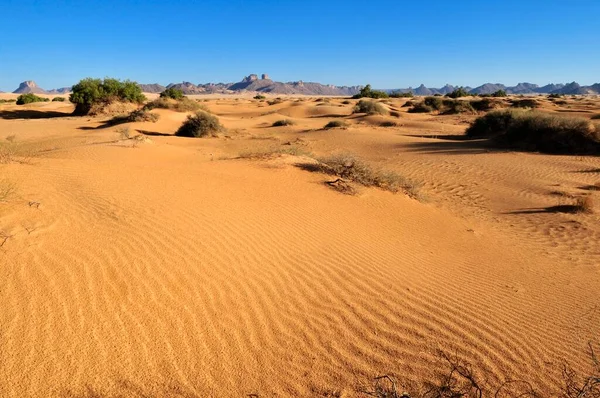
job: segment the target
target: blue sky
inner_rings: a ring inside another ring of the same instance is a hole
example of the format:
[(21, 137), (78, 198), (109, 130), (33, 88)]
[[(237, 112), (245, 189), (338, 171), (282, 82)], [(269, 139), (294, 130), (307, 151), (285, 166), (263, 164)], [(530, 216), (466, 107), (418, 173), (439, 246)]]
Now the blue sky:
[(144, 83), (195, 82), (234, 82), (251, 73), (267, 73), (276, 81), (302, 80), (341, 85), (356, 85), (369, 83), (378, 88), (415, 87), (422, 83), (432, 88), (448, 84), (476, 86), (490, 81), (512, 85), (523, 81), (541, 84), (576, 81), (585, 85), (600, 82), (600, 31), (598, 23), (600, 0), (466, 0), (391, 1), (315, 0), (280, 1), (104, 0), (0, 0), (0, 90), (12, 92), (22, 80), (34, 80), (45, 89), (72, 85), (85, 76), (128, 78)]

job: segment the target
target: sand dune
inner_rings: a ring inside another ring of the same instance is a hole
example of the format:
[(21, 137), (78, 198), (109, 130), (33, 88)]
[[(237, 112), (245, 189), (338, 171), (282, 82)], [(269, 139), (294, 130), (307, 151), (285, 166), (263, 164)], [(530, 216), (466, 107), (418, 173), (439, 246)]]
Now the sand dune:
[[(433, 378), (444, 366), (435, 352), (439, 349), (457, 354), (482, 372), (491, 386), (508, 379), (527, 379), (544, 395), (557, 394), (563, 362), (585, 371), (587, 341), (598, 337), (600, 322), (600, 229), (597, 215), (555, 213), (550, 208), (592, 191), (584, 188), (600, 182), (600, 158), (491, 151), (484, 143), (449, 139), (463, 132), (470, 117), (408, 114), (399, 99), (390, 106), (403, 110), (395, 128), (378, 127), (379, 119), (351, 117), (352, 105), (333, 98), (329, 104), (287, 98), (272, 107), (246, 98), (210, 100), (206, 105), (230, 131), (223, 138), (189, 139), (172, 136), (187, 115), (161, 109), (158, 123), (129, 123), (133, 134), (146, 134), (146, 141), (120, 140), (115, 127), (101, 128), (103, 119), (60, 117), (70, 104), (0, 105), (0, 141), (12, 135), (19, 151), (14, 160), (0, 165), (2, 184), (13, 183), (16, 191), (0, 203), (0, 231), (5, 240), (0, 252), (0, 397), (195, 396), (364, 396), (374, 377), (391, 373), (405, 384)], [(239, 159), (239, 153), (291, 147), (320, 156), (346, 150), (379, 167), (393, 170), (420, 185), (420, 200), (372, 188), (362, 188), (357, 196), (342, 195), (322, 184), (328, 177), (294, 168), (297, 154), (259, 160)], [(55, 113), (53, 118), (13, 119), (24, 110)], [(328, 121), (343, 118), (350, 120), (348, 129), (321, 130)], [(274, 129), (270, 124), (286, 116), (297, 124)]]

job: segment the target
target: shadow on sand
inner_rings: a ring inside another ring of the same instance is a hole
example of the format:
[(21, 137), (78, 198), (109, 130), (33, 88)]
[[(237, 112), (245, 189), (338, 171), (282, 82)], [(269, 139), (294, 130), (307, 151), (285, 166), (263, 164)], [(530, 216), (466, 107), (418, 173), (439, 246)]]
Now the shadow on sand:
[(580, 212), (580, 206), (574, 205), (555, 205), (557, 206), (552, 206), (544, 208), (537, 208), (523, 209), (505, 213), (506, 214), (518, 215), (519, 214), (531, 214), (554, 213), (567, 213), (572, 214)]
[(494, 151), (500, 152), (500, 150), (495, 150), (487, 139), (469, 139), (463, 135), (442, 135), (438, 136), (410, 135), (403, 135), (409, 137), (415, 137), (432, 140), (428, 142), (405, 143), (397, 145), (410, 151), (426, 153), (440, 153), (455, 154), (459, 155), (464, 154), (469, 154), (486, 153)]
[(51, 111), (42, 111), (27, 109), (22, 110), (4, 110), (0, 111), (0, 119), (6, 119), (10, 120), (21, 119), (44, 119), (64, 117), (70, 117), (74, 114), (70, 113)]

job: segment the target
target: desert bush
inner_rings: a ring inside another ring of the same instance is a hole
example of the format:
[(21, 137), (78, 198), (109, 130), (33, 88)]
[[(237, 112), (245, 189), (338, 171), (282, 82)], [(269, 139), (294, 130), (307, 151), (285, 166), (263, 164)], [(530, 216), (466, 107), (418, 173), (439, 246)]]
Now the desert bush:
[(50, 101), (48, 98), (40, 97), (32, 93), (29, 93), (25, 94), (21, 94), (16, 100), (16, 104), (18, 105), (22, 105), (37, 102), (46, 102)]
[(505, 147), (551, 153), (563, 153), (567, 154), (580, 153), (600, 153), (600, 128), (586, 119), (579, 118), (555, 116), (533, 111), (503, 110), (491, 112), (475, 120), (467, 130), (466, 135), (472, 138), (491, 138), (498, 144)]
[(144, 106), (144, 109), (150, 110), (158, 108), (161, 109), (167, 109), (172, 110), (178, 112), (196, 112), (202, 110), (208, 113), (208, 109), (203, 105), (197, 102), (186, 97), (184, 97), (180, 100), (175, 100), (171, 98), (163, 97), (152, 101), (148, 103)]
[(75, 109), (74, 114), (81, 115), (88, 115), (95, 105), (106, 104), (113, 102), (127, 102), (140, 104), (146, 99), (137, 83), (129, 80), (123, 81), (110, 78), (100, 79), (86, 78), (73, 86), (69, 100), (75, 104)]
[(491, 94), (492, 97), (507, 97), (507, 94), (505, 90), (498, 90)]
[(252, 98), (254, 98), (254, 99), (258, 100), (262, 100), (266, 99), (266, 96), (258, 94)]
[(329, 122), (324, 126), (324, 129), (339, 128), (343, 128), (347, 127), (347, 123), (344, 121), (338, 120), (334, 120)]
[(499, 101), (498, 100), (494, 100), (490, 98), (483, 98), (480, 100), (474, 100), (470, 101), (470, 103), (471, 107), (478, 111), (488, 111), (492, 109), (493, 109), (499, 105)]
[(160, 93), (160, 98), (170, 98), (176, 100), (180, 100), (184, 98), (184, 94), (183, 91), (174, 87), (171, 87), (164, 90), (164, 91)]
[(400, 118), (398, 117), (402, 117), (401, 116), (400, 112), (394, 111), (390, 111), (390, 116), (396, 117)]
[(521, 100), (516, 100), (512, 101), (512, 107), (519, 108), (531, 108), (533, 109), (539, 107), (539, 103), (534, 99), (519, 99)]
[(342, 104), (346, 105), (351, 104), (352, 104), (352, 101), (348, 100), (344, 100), (343, 102), (342, 100)]
[(600, 114), (596, 114), (592, 116), (591, 119), (594, 120), (600, 119)]
[(376, 99), (383, 98), (387, 98), (389, 97), (387, 93), (383, 91), (376, 90), (372, 90), (371, 86), (372, 85), (368, 84), (366, 86), (361, 89), (359, 93), (353, 96), (354, 99), (365, 98), (372, 98)]
[(215, 136), (224, 129), (217, 117), (204, 111), (199, 111), (192, 115), (188, 116), (188, 118), (177, 131), (174, 135), (186, 137), (197, 137), (195, 138), (204, 137)]
[(386, 109), (380, 104), (374, 101), (361, 99), (354, 108), (353, 113), (380, 114), (384, 115), (388, 113)]
[(593, 213), (594, 211), (594, 202), (592, 198), (593, 197), (589, 195), (577, 198), (575, 206), (575, 210), (576, 212), (585, 213)]
[(562, 94), (556, 93), (552, 93), (550, 94), (549, 94), (547, 98), (550, 99), (555, 99), (562, 98), (563, 96)]
[(470, 114), (475, 114), (476, 112), (472, 105), (470, 101), (464, 100), (453, 100), (449, 101), (447, 99), (444, 103), (444, 107), (442, 110), (444, 114), (461, 114), (465, 113)]
[(137, 122), (156, 122), (160, 119), (160, 115), (151, 112), (145, 108), (135, 110), (128, 114), (122, 115), (117, 115), (107, 122), (108, 125), (115, 125), (124, 123)]
[(272, 124), (272, 127), (279, 127), (286, 126), (290, 126), (295, 124), (295, 122), (289, 119), (282, 119), (277, 121)]
[(381, 128), (382, 127), (396, 127), (397, 125), (397, 123), (393, 121), (384, 121), (380, 123)]
[(268, 105), (275, 105), (283, 102), (284, 101), (280, 98), (275, 98), (275, 99), (268, 101), (267, 102)]
[(395, 91), (394, 91), (389, 94), (389, 97), (394, 98), (410, 98), (414, 97), (414, 95), (412, 91), (405, 92)]
[(326, 173), (324, 174), (334, 175), (340, 178), (369, 187), (376, 187), (393, 192), (397, 192), (403, 190), (410, 194), (414, 194), (413, 190), (414, 186), (405, 179), (394, 172), (383, 170), (375, 170), (352, 154), (339, 154), (317, 159), (318, 163), (307, 163), (299, 164), (298, 167), (308, 171)]
[(407, 111), (410, 113), (429, 113), (435, 111), (432, 107), (427, 105), (423, 102), (418, 102), (420, 103), (413, 103), (410, 105), (408, 105), (412, 107)]
[(423, 101), (424, 104), (434, 109), (435, 110), (439, 111), (443, 110), (444, 107), (448, 101), (445, 102), (442, 98), (433, 96), (428, 96), (430, 97), (426, 97)]
[(52, 100), (52, 102), (64, 102), (67, 100), (63, 97), (54, 97)]
[(459, 87), (450, 93), (446, 94), (446, 97), (453, 98), (465, 97), (470, 95), (463, 87)]
[(16, 99), (0, 99), (0, 104), (5, 103), (11, 103), (16, 102)]

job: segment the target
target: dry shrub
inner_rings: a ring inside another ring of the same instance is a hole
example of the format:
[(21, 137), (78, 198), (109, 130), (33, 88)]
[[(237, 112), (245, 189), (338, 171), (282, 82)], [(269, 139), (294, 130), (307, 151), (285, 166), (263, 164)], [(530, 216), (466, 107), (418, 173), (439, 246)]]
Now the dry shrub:
[(328, 122), (324, 127), (324, 129), (341, 128), (345, 128), (347, 127), (347, 123), (345, 121), (339, 120), (335, 120)]
[(396, 127), (398, 124), (396, 122), (392, 121), (384, 121), (380, 123), (381, 128), (382, 127)]
[(398, 117), (402, 117), (401, 116), (400, 112), (395, 111), (391, 111), (390, 114), (390, 116), (400, 118)]
[(283, 119), (277, 121), (272, 124), (272, 127), (278, 127), (295, 125), (295, 123), (293, 120), (287, 119)]
[(577, 198), (574, 207), (575, 212), (581, 213), (585, 213), (589, 214), (594, 212), (594, 201), (591, 195), (581, 197)]
[(148, 103), (144, 106), (144, 109), (149, 110), (155, 109), (155, 108), (172, 110), (178, 112), (193, 112), (202, 111), (209, 112), (207, 108), (203, 105), (197, 102), (186, 97), (179, 100), (163, 97), (152, 101)]
[(353, 111), (355, 113), (365, 113), (370, 115), (373, 114), (380, 114), (385, 115), (389, 112), (380, 103), (370, 100), (361, 99), (356, 105)]
[(195, 138), (215, 136), (220, 132), (224, 130), (224, 127), (220, 124), (219, 119), (215, 116), (203, 111), (199, 111), (193, 115), (188, 116), (188, 118), (175, 133), (176, 136), (191, 137), (195, 137)]
[(155, 113), (152, 113), (145, 109), (138, 109), (140, 110), (133, 111), (128, 117), (129, 121), (134, 122), (157, 122), (159, 119), (160, 117), (161, 116)]
[(397, 192), (402, 190), (411, 195), (415, 194), (415, 187), (404, 178), (392, 171), (384, 170), (375, 170), (357, 157), (351, 154), (338, 154), (316, 159), (319, 163), (303, 163), (296, 165), (305, 170), (313, 172), (319, 172), (336, 176), (342, 179), (369, 187), (376, 187), (393, 192)]
[(600, 127), (591, 123), (588, 119), (550, 115), (534, 111), (505, 110), (501, 111), (494, 111), (476, 119), (466, 131), (466, 135), (471, 138), (492, 138), (499, 146), (523, 150), (568, 154), (585, 153), (596, 154), (600, 152)]
[(132, 112), (138, 108), (138, 105), (136, 103), (128, 102), (110, 101), (112, 102), (101, 102), (93, 104), (89, 109), (86, 115), (93, 116), (107, 116), (128, 114)]

